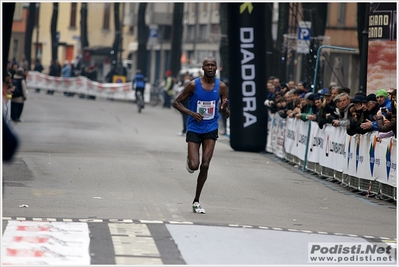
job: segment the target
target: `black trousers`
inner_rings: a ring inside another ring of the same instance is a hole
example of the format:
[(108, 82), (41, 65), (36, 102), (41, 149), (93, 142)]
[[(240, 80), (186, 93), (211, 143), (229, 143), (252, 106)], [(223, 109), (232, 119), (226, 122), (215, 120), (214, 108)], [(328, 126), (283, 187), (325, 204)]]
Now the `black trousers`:
[(24, 104), (25, 103), (19, 103), (11, 102), (11, 109), (10, 116), (13, 121), (18, 121), (20, 118), (23, 110)]

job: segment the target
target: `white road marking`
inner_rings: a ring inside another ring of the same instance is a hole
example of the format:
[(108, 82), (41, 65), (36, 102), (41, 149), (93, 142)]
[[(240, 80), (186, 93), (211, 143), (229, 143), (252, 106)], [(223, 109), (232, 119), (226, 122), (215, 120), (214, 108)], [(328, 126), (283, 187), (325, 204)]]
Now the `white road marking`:
[(90, 243), (89, 231), (87, 223), (61, 222), (47, 222), (25, 221), (9, 221), (2, 238), (2, 265), (54, 265), (90, 265), (89, 245)]

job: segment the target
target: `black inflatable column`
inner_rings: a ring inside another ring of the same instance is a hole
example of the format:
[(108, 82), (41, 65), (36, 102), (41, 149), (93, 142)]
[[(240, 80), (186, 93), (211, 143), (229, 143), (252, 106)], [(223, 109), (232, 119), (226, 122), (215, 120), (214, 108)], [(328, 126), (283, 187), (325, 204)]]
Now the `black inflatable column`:
[(229, 53), (229, 67), (230, 71), (229, 84), (229, 96), (231, 113), (230, 120), (230, 144), (233, 149), (237, 151), (259, 152), (265, 150), (266, 145), (267, 125), (267, 112), (263, 103), (266, 96), (266, 49), (265, 26), (266, 4), (258, 3), (230, 3), (228, 9), (228, 31)]

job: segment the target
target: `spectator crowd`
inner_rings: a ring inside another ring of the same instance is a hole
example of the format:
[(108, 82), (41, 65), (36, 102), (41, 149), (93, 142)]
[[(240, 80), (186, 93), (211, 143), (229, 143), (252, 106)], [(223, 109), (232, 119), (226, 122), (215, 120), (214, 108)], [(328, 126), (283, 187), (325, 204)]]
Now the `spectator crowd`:
[(335, 127), (344, 127), (348, 135), (363, 134), (373, 131), (378, 131), (378, 140), (389, 137), (396, 137), (396, 116), (397, 94), (396, 89), (379, 89), (375, 93), (366, 94), (362, 92), (357, 92), (352, 98), (350, 88), (346, 87), (339, 87), (335, 84), (331, 84), (328, 88), (324, 88), (316, 93), (311, 92), (307, 87), (306, 83), (301, 81), (296, 84), (293, 80), (286, 83), (280, 83), (280, 79), (272, 76), (268, 80), (266, 86), (267, 93), (264, 104), (272, 114), (278, 113), (282, 118), (292, 118), (299, 119), (303, 121), (315, 121), (322, 130), (325, 124), (330, 124)]

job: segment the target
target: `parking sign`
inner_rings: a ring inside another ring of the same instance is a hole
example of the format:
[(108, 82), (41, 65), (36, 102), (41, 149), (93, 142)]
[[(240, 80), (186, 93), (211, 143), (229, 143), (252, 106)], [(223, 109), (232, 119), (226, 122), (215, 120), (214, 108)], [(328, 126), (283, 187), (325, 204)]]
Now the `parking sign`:
[(158, 43), (158, 26), (156, 25), (150, 25), (149, 28), (149, 35), (148, 42), (149, 46), (156, 46)]
[(307, 54), (309, 53), (309, 49), (311, 34), (311, 22), (309, 21), (300, 21), (298, 24), (298, 29), (297, 48), (297, 53)]

